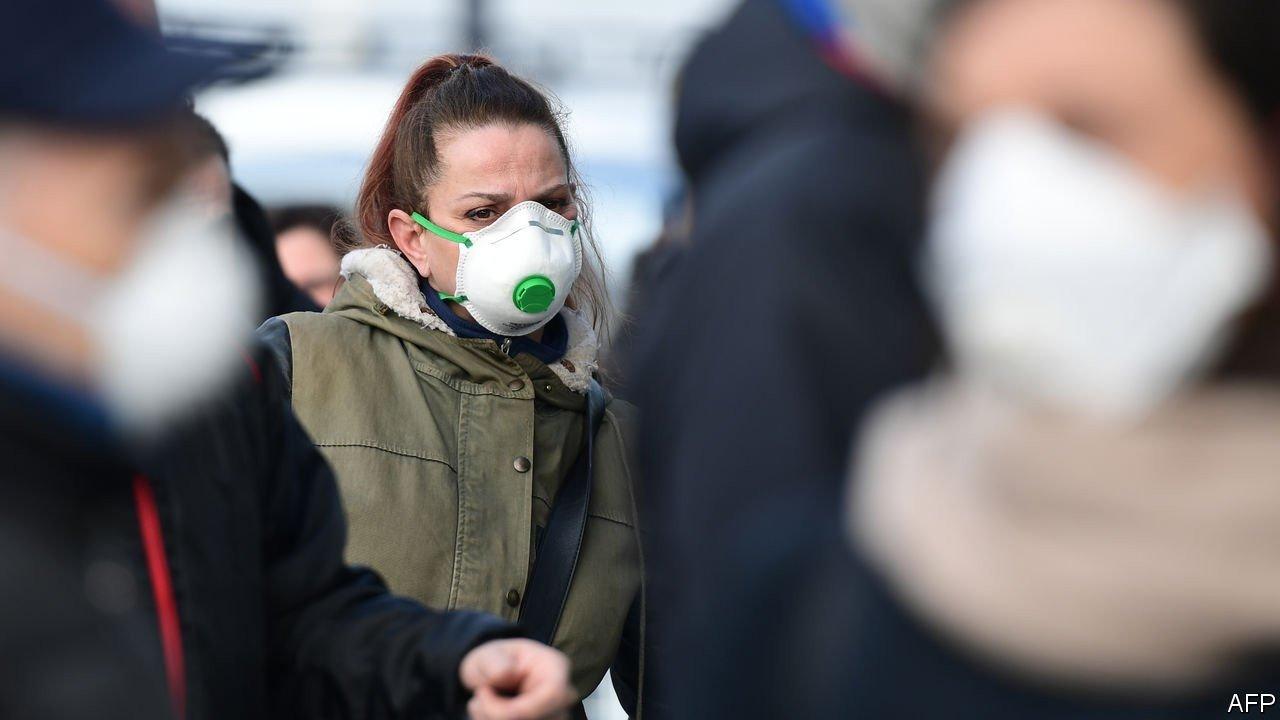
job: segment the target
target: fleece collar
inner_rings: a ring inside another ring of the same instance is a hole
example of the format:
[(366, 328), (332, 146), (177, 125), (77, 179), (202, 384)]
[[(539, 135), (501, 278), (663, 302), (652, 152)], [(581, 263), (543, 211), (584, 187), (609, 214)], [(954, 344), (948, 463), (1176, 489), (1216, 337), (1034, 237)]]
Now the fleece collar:
[[(458, 337), (445, 321), (431, 310), (419, 286), (420, 277), (414, 268), (396, 252), (384, 246), (351, 251), (342, 260), (341, 275), (348, 280), (353, 273), (365, 278), (377, 299), (397, 315), (426, 329), (440, 332), (453, 337)], [(567, 350), (559, 361), (547, 365), (571, 391), (584, 395), (594, 373), (598, 368), (599, 341), (589, 321), (579, 312), (566, 307), (560, 313), (568, 332)]]
[(1007, 669), (1054, 683), (1124, 691), (1189, 692), (1222, 682), (1262, 649), (1280, 640), (1280, 490), (1274, 475), (1280, 460), (1280, 390), (1266, 386), (1204, 386), (1171, 401), (1137, 427), (1101, 426), (1045, 409), (1020, 406), (980, 388), (944, 383), (905, 391), (876, 410), (862, 433), (849, 503), (850, 531), (857, 547), (888, 578), (902, 601), (948, 636)]

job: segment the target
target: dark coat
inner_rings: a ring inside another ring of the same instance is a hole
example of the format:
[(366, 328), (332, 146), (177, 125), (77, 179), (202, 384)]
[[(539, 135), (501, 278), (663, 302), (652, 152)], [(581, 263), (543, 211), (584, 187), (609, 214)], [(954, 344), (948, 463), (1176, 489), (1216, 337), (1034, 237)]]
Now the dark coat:
[(460, 710), (465, 697), (456, 675), (461, 657), (481, 641), (514, 633), (506, 623), (478, 613), (438, 613), (389, 595), (374, 572), (344, 565), (345, 524), (333, 476), (288, 410), (278, 371), (265, 352), (245, 365), (236, 382), (217, 401), (175, 425), (155, 446), (127, 450), (65, 422), (65, 413), (50, 412), (20, 386), (0, 382), (2, 482), (0, 486), (0, 573), (6, 579), (0, 597), (0, 715), (9, 718), (149, 718), (167, 712), (154, 590), (145, 561), (134, 494), (140, 481), (153, 491), (180, 624), (188, 718), (344, 717), (355, 718), (443, 717)]
[[(789, 536), (816, 525), (836, 527), (851, 434), (869, 403), (888, 389), (924, 374), (933, 356), (933, 341), (911, 264), (920, 234), (922, 172), (913, 149), (908, 111), (891, 100), (859, 85), (826, 66), (774, 0), (749, 0), (691, 56), (681, 82), (675, 139), (694, 203), (691, 248), (648, 307), (632, 313), (641, 324), (633, 390), (642, 411), (641, 445), (646, 483), (640, 517), (648, 519), (649, 573), (664, 660), (660, 679), (680, 718), (791, 718), (789, 672), (806, 666), (790, 655), (788, 620), (802, 613), (805, 599), (795, 595), (819, 549), (788, 544)], [(818, 515), (788, 512), (796, 496), (814, 500)], [(679, 607), (663, 619), (662, 604)]]

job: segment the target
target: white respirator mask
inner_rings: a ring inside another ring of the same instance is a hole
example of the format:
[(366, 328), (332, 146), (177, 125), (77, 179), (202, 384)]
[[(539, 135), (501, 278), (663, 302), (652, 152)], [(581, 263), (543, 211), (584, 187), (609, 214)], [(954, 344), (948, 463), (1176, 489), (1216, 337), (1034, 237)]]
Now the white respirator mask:
[(177, 193), (152, 214), (129, 260), (118, 273), (105, 278), (69, 261), (23, 236), (0, 229), (0, 251), (7, 257), (0, 275), (0, 286), (76, 323), (90, 339), (93, 355), (90, 361), (90, 381), (113, 420), (127, 433), (151, 434), (183, 412), (214, 396), (240, 363), (260, 311), (261, 287), (256, 262), (238, 237), (229, 214), (210, 211), (209, 204), (187, 193)]
[(1267, 230), (1239, 194), (1216, 189), (1187, 195), (1165, 188), (1113, 150), (1034, 113), (1010, 111), (984, 119), (969, 130), (955, 148), (939, 179), (925, 259), (925, 278), (962, 377), (997, 386), (1019, 396), (1118, 420), (1137, 419), (1184, 385), (1219, 354), (1234, 320), (1263, 292), (1271, 279), (1272, 259)]
[(491, 224), (480, 230), (459, 234), (442, 228), (415, 211), (411, 216), (417, 223), (436, 235), (461, 245), (456, 275), (456, 289), (453, 295), (441, 294), (441, 298), (461, 304), (481, 326), (496, 334), (509, 337), (526, 335), (545, 325), (562, 309), (583, 265), (579, 223), (565, 218), (537, 201), (526, 201), (511, 208)]

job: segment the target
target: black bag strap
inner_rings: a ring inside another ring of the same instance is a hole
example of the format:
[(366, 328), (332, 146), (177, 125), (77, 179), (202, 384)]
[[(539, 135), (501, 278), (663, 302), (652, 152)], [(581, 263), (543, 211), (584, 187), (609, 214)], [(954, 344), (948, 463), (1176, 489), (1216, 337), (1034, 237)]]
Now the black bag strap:
[(555, 498), (526, 589), (519, 624), (531, 639), (550, 645), (555, 635), (575, 571), (585, 530), (593, 477), (594, 441), (604, 415), (605, 399), (603, 389), (591, 378), (586, 395), (586, 412), (583, 447)]

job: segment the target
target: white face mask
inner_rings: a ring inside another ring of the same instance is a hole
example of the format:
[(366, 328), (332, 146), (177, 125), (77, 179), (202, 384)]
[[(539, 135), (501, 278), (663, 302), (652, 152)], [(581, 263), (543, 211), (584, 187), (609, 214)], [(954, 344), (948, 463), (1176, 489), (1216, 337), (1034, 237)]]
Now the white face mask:
[(254, 259), (238, 240), (229, 214), (211, 214), (208, 204), (184, 195), (171, 199), (153, 214), (128, 264), (115, 276), (104, 278), (61, 259), (29, 240), (0, 231), (0, 241), (9, 271), (0, 276), (0, 284), (83, 327), (92, 345), (91, 380), (112, 417), (128, 432), (149, 432), (215, 393), (239, 364), (260, 308), (260, 290)]
[(1265, 289), (1271, 274), (1271, 252), (1266, 230), (1239, 196), (1210, 192), (1186, 198), (1164, 189), (1116, 153), (1049, 120), (1030, 113), (1009, 112), (986, 119), (966, 133), (940, 176), (926, 257), (926, 278), (962, 377), (992, 385), (1016, 395), (1115, 419), (1136, 418), (1173, 393), (1219, 352), (1234, 318)]
[(440, 227), (418, 213), (413, 213), (412, 218), (429, 231), (460, 246), (455, 295), (441, 297), (460, 303), (481, 326), (498, 335), (509, 336), (527, 335), (546, 324), (561, 310), (581, 270), (582, 252), (579, 223), (567, 219), (536, 201), (527, 201), (514, 206), (486, 228), (459, 235)]

